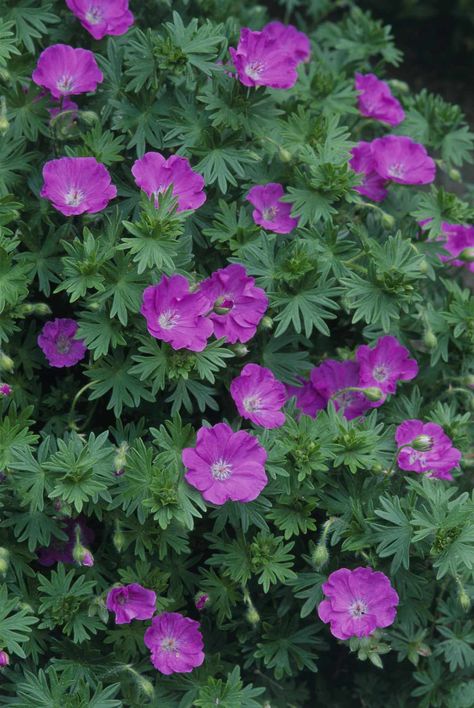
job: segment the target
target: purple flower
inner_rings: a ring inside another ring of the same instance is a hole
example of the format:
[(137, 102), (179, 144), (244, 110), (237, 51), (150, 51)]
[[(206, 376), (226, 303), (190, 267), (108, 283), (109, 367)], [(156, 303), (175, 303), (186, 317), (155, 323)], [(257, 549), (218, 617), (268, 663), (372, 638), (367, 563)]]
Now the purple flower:
[(383, 398), (376, 402), (372, 402), (372, 406), (377, 407), (383, 404), (387, 394), (395, 393), (398, 381), (408, 381), (416, 377), (418, 373), (418, 365), (415, 359), (411, 358), (409, 350), (401, 345), (394, 336), (384, 336), (378, 340), (374, 348), (364, 345), (358, 347), (356, 353), (356, 359), (359, 365), (359, 387), (379, 387), (384, 394)]
[(284, 51), (290, 55), (297, 64), (309, 61), (311, 53), (311, 44), (307, 35), (299, 31), (293, 25), (285, 25), (276, 21), (268, 24), (263, 28), (262, 32), (270, 38), (278, 43), (281, 51)]
[(203, 663), (205, 656), (203, 650), (203, 642), (199, 622), (185, 617), (178, 613), (165, 612), (154, 617), (151, 625), (144, 634), (144, 643), (151, 651), (151, 660), (154, 667), (163, 674), (168, 675), (175, 673), (188, 673)]
[(306, 415), (315, 418), (318, 411), (323, 410), (327, 404), (327, 399), (317, 392), (313, 386), (311, 381), (306, 381), (301, 378), (302, 386), (293, 386), (287, 385), (286, 388), (288, 399), (295, 397), (296, 399), (296, 407)]
[(358, 103), (358, 107), (360, 112), (363, 116), (384, 122), (392, 126), (396, 126), (404, 120), (405, 114), (400, 102), (393, 96), (387, 83), (379, 79), (373, 73), (365, 74), (355, 73), (355, 88), (359, 92)]
[(255, 208), (252, 215), (255, 223), (270, 231), (277, 233), (284, 234), (290, 233), (298, 224), (298, 219), (290, 216), (292, 205), (281, 201), (281, 197), (284, 196), (284, 190), (282, 185), (277, 183), (269, 183), (265, 185), (254, 186), (247, 195), (247, 199)]
[(371, 149), (375, 164), (375, 169), (381, 178), (403, 184), (427, 184), (433, 182), (435, 178), (436, 168), (435, 162), (428, 154), (424, 146), (405, 136), (390, 135), (373, 140), (371, 144)]
[(46, 548), (40, 548), (37, 553), (38, 557), (38, 562), (45, 567), (49, 567), (58, 562), (72, 564), (76, 561), (73, 556), (74, 549), (78, 539), (82, 544), (89, 545), (94, 541), (94, 533), (86, 524), (84, 519), (80, 517), (73, 519), (69, 518), (64, 521), (65, 525), (64, 531), (67, 535), (67, 541), (55, 540)]
[(200, 207), (206, 200), (206, 195), (203, 190), (205, 185), (203, 177), (192, 170), (188, 159), (174, 155), (167, 159), (158, 152), (147, 152), (132, 165), (132, 172), (136, 183), (149, 197), (154, 196), (156, 206), (158, 206), (158, 194), (163, 193), (171, 184), (173, 188), (173, 196), (177, 199), (178, 205), (177, 211), (194, 210)]
[(195, 601), (195, 606), (198, 611), (199, 611), (203, 610), (208, 603), (209, 601), (209, 596), (207, 593), (203, 593), (201, 592), (196, 596)]
[(47, 162), (43, 168), (43, 175), (44, 183), (39, 196), (51, 201), (53, 207), (66, 216), (79, 215), (85, 213), (96, 213), (105, 209), (109, 201), (117, 195), (117, 189), (111, 182), (111, 178), (105, 166), (92, 157), (65, 157)]
[(285, 386), (275, 378), (272, 372), (268, 369), (249, 362), (242, 370), (240, 375), (232, 381), (230, 388), (231, 395), (237, 407), (239, 413), (242, 417), (250, 420), (257, 425), (270, 429), (282, 426), (285, 421), (285, 414), (280, 411), (286, 401), (286, 393)]
[(328, 581), (321, 586), (326, 598), (318, 606), (318, 614), (323, 623), (330, 623), (330, 631), (336, 638), (344, 640), (354, 637), (364, 637), (369, 636), (378, 628), (384, 628), (393, 624), (396, 616), (396, 608), (399, 602), (398, 595), (391, 585), (389, 578), (384, 574), (367, 567), (359, 567), (353, 570), (342, 568), (330, 574)]
[(388, 193), (385, 187), (386, 181), (377, 173), (374, 159), (372, 154), (371, 143), (363, 141), (360, 141), (351, 151), (352, 157), (349, 163), (350, 166), (356, 173), (364, 175), (364, 179), (361, 185), (355, 187), (355, 190), (361, 194), (376, 202), (384, 200)]
[(214, 333), (217, 338), (225, 337), (228, 343), (247, 342), (254, 336), (256, 329), (268, 306), (268, 300), (264, 291), (260, 288), (255, 286), (255, 279), (248, 276), (244, 267), (239, 264), (233, 264), (215, 272), (208, 278), (201, 283), (201, 291), (214, 305), (214, 311), (209, 315), (214, 325)]
[(206, 347), (207, 341), (213, 330), (212, 321), (204, 316), (212, 306), (207, 297), (199, 291), (193, 293), (189, 292), (189, 284), (186, 278), (178, 274), (170, 277), (164, 275), (158, 284), (147, 287), (144, 292), (141, 313), (146, 319), (148, 331), (154, 337), (168, 343), (176, 350), (185, 348), (195, 352), (201, 351)]
[(154, 591), (147, 589), (136, 583), (132, 583), (125, 586), (112, 588), (108, 593), (106, 601), (106, 606), (108, 610), (115, 613), (115, 624), (128, 624), (134, 619), (144, 620), (152, 617), (155, 612), (156, 606), (156, 594)]
[(94, 557), (92, 553), (86, 548), (82, 548), (81, 558), (78, 561), (80, 565), (87, 567), (93, 567), (94, 565)]
[(293, 49), (288, 45), (286, 39), (282, 43), (274, 30), (257, 32), (244, 27), (241, 31), (237, 49), (231, 48), (229, 50), (240, 81), (243, 85), (251, 87), (256, 86), (266, 86), (278, 89), (287, 89), (294, 86), (298, 77), (296, 69), (298, 62)]
[(66, 318), (57, 318), (46, 323), (37, 339), (39, 345), (51, 366), (58, 368), (73, 366), (83, 359), (87, 350), (84, 341), (75, 338), (78, 329), (78, 325), (74, 320)]
[(11, 395), (12, 391), (12, 387), (8, 384), (4, 383), (0, 383), (0, 395), (3, 396), (7, 397)]
[(462, 456), (460, 451), (454, 447), (452, 441), (445, 433), (442, 427), (435, 423), (427, 423), (414, 419), (405, 420), (397, 429), (395, 436), (397, 446), (402, 448), (398, 453), (398, 466), (403, 470), (421, 473), (427, 472), (433, 477), (446, 480), (452, 480), (451, 470), (458, 466)]
[(345, 390), (359, 387), (359, 364), (353, 361), (340, 361), (328, 359), (311, 371), (311, 382), (317, 393), (327, 402), (332, 400), (337, 410), (341, 409), (345, 418), (350, 420), (363, 414), (372, 406), (361, 391)]
[(1, 649), (0, 654), (0, 668), (4, 668), (10, 664), (10, 659), (8, 653)]
[(226, 423), (220, 423), (209, 428), (203, 427), (198, 431), (195, 447), (182, 449), (182, 460), (187, 470), (185, 477), (188, 483), (200, 491), (205, 500), (220, 506), (228, 501), (248, 502), (257, 498), (268, 482), (264, 467), (267, 455), (266, 451), (253, 436), (244, 431), (234, 432)]
[(461, 267), (466, 266), (472, 272), (474, 272), (474, 262), (468, 262), (456, 258), (466, 249), (470, 249), (474, 248), (474, 226), (470, 225), (465, 225), (451, 224), (444, 222), (442, 224), (442, 231), (446, 238), (443, 244), (444, 249), (449, 252), (450, 256), (440, 255), (441, 260), (450, 262), (450, 264)]
[(120, 35), (125, 34), (134, 21), (133, 14), (128, 10), (129, 0), (66, 0), (67, 6), (80, 21), (83, 26), (96, 40), (100, 40), (106, 35)]
[(41, 53), (32, 76), (33, 81), (38, 85), (48, 89), (55, 98), (63, 96), (82, 94), (95, 91), (98, 84), (102, 82), (104, 77), (97, 64), (94, 55), (91, 51), (62, 44), (57, 44), (49, 47)]

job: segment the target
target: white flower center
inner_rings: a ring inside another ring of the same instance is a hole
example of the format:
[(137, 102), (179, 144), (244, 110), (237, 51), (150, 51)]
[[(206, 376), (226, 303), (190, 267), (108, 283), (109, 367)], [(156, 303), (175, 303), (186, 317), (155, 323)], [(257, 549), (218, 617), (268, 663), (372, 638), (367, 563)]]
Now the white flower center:
[(388, 170), (388, 174), (392, 177), (400, 178), (404, 175), (406, 170), (404, 165), (400, 163), (395, 163), (390, 166)]
[(388, 378), (389, 372), (385, 365), (380, 365), (373, 368), (373, 377), (376, 381), (381, 382), (383, 382)]
[(85, 15), (85, 18), (88, 23), (94, 25), (99, 24), (103, 19), (103, 15), (101, 10), (95, 6), (91, 5)]
[(62, 93), (67, 93), (72, 91), (74, 84), (74, 80), (72, 76), (65, 74), (58, 81), (56, 85), (58, 90)]
[(427, 464), (426, 453), (408, 448), (409, 456), (409, 463), (412, 464), (419, 461), (423, 467), (429, 466)]
[(165, 330), (169, 330), (175, 327), (180, 319), (178, 314), (171, 310), (167, 310), (160, 314), (158, 319), (158, 323), (161, 328)]
[(273, 221), (277, 215), (278, 213), (278, 207), (276, 206), (272, 206), (268, 208), (263, 210), (263, 218), (267, 221)]
[(162, 651), (167, 653), (174, 652), (176, 657), (180, 655), (178, 650), (179, 646), (177, 639), (173, 637), (165, 637), (161, 642), (160, 646)]
[(255, 412), (261, 409), (261, 399), (256, 395), (251, 395), (244, 398), (243, 402), (243, 406), (245, 410), (249, 413)]
[(78, 206), (84, 201), (85, 195), (83, 191), (79, 189), (75, 188), (70, 188), (66, 194), (65, 199), (66, 205), (71, 206)]
[(70, 350), (72, 342), (70, 338), (64, 335), (60, 335), (56, 342), (56, 348), (59, 354), (67, 354)]
[(363, 600), (357, 599), (349, 606), (349, 611), (353, 618), (360, 618), (365, 615), (368, 611), (367, 605)]
[(255, 61), (250, 63), (245, 66), (245, 72), (247, 76), (254, 80), (259, 80), (266, 66), (260, 61)]
[(232, 465), (224, 460), (219, 458), (216, 462), (211, 465), (211, 473), (214, 479), (221, 481), (228, 479), (231, 475), (232, 469)]

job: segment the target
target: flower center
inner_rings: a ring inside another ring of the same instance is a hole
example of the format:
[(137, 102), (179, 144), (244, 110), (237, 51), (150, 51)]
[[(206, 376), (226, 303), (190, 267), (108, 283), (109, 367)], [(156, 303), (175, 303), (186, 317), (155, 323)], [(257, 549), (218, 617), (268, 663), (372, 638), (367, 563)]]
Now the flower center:
[(423, 467), (429, 466), (428, 465), (425, 452), (414, 450), (412, 448), (408, 448), (409, 454), (409, 463), (412, 464), (419, 461)]
[(250, 413), (260, 410), (261, 406), (261, 399), (256, 395), (251, 395), (244, 398), (243, 402), (243, 406), (246, 411)]
[(62, 93), (67, 93), (72, 91), (74, 85), (74, 81), (72, 76), (65, 74), (58, 80), (57, 85), (57, 89)]
[(246, 75), (250, 77), (251, 79), (256, 80), (260, 79), (261, 75), (265, 68), (265, 64), (259, 61), (254, 61), (246, 65), (245, 70)]
[(176, 638), (172, 637), (165, 637), (161, 642), (161, 650), (167, 653), (171, 652), (175, 652), (176, 657), (179, 655), (178, 648), (178, 642)]
[(399, 163), (395, 163), (390, 166), (388, 170), (388, 173), (391, 177), (402, 178), (405, 172), (405, 167), (403, 164)]
[(161, 328), (165, 330), (169, 330), (175, 327), (180, 319), (178, 314), (172, 310), (168, 310), (162, 313), (161, 313), (158, 319), (158, 323)]
[(101, 10), (95, 6), (91, 5), (85, 15), (85, 18), (88, 23), (94, 25), (98, 24), (102, 21), (103, 17)]
[(127, 600), (127, 598), (125, 594), (123, 593), (117, 596), (117, 603), (122, 606), (126, 604)]
[(85, 195), (83, 191), (79, 189), (75, 188), (70, 188), (66, 194), (65, 199), (66, 205), (71, 206), (78, 206), (84, 201)]
[(273, 221), (277, 215), (278, 213), (278, 207), (275, 205), (263, 210), (263, 218), (267, 221)]
[(350, 605), (349, 610), (350, 614), (355, 618), (360, 618), (365, 615), (368, 611), (367, 605), (363, 600), (357, 599)]
[(214, 313), (222, 315), (227, 314), (232, 310), (234, 306), (234, 302), (230, 295), (224, 294), (218, 298), (215, 302), (214, 307)]
[(373, 377), (376, 381), (380, 382), (384, 382), (388, 377), (389, 373), (387, 369), (384, 365), (380, 365), (373, 368)]
[(220, 481), (228, 479), (231, 475), (232, 465), (223, 459), (219, 459), (211, 465), (211, 473), (214, 479), (216, 479)]
[(64, 335), (60, 335), (56, 342), (56, 348), (59, 354), (67, 354), (70, 350), (72, 343), (69, 337)]

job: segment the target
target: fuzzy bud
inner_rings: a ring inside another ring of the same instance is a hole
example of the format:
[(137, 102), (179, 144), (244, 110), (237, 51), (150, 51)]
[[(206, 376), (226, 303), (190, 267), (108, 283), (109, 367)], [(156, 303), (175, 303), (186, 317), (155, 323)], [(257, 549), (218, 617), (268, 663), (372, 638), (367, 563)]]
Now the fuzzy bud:
[(44, 303), (36, 303), (34, 306), (34, 312), (36, 315), (43, 316), (47, 316), (52, 314), (52, 311), (48, 304)]
[(272, 318), (268, 316), (264, 316), (261, 321), (260, 325), (262, 329), (271, 330), (273, 327), (273, 323), (274, 325)]
[(462, 176), (459, 170), (455, 168), (451, 168), (448, 173), (449, 176), (451, 180), (455, 181), (460, 183), (462, 180)]
[(14, 363), (13, 359), (3, 352), (0, 352), (0, 369), (4, 371), (11, 372), (14, 370)]
[(93, 125), (98, 122), (99, 119), (97, 114), (95, 112), (91, 111), (80, 111), (80, 118), (82, 122), (83, 122), (87, 125)]
[(152, 682), (148, 679), (143, 676), (139, 675), (136, 680), (138, 688), (140, 694), (150, 699), (154, 698), (155, 690)]
[(1, 649), (0, 654), (0, 668), (7, 667), (10, 663), (10, 659), (8, 653)]
[(432, 653), (430, 648), (425, 644), (420, 644), (417, 648), (416, 650), (417, 654), (423, 657), (429, 657)]
[(392, 229), (395, 225), (395, 218), (391, 215), (385, 212), (382, 212), (382, 222), (386, 229)]
[(253, 626), (257, 625), (260, 621), (260, 616), (258, 612), (255, 607), (252, 605), (248, 607), (246, 614), (246, 618), (249, 623)]
[(438, 341), (436, 336), (433, 332), (432, 330), (427, 330), (424, 335), (423, 340), (424, 343), (429, 350), (434, 349), (437, 345)]
[(311, 558), (314, 565), (317, 570), (321, 569), (328, 562), (329, 558), (329, 553), (327, 549), (325, 541), (320, 541), (313, 551)]
[(474, 247), (469, 247), (464, 249), (459, 253), (458, 257), (459, 259), (464, 261), (470, 263), (474, 262)]
[(115, 548), (120, 554), (124, 550), (125, 546), (125, 537), (119, 522), (116, 520), (115, 530), (112, 539)]
[(408, 84), (405, 82), (397, 79), (393, 79), (388, 83), (396, 90), (400, 92), (405, 94), (409, 93), (410, 90)]
[(209, 596), (207, 593), (199, 592), (195, 597), (195, 605), (196, 609), (200, 611), (206, 607), (209, 603)]
[(382, 400), (384, 395), (381, 389), (377, 387), (369, 387), (361, 390), (361, 391), (368, 400), (372, 402), (376, 402)]
[(76, 542), (72, 554), (74, 561), (79, 565), (87, 567), (92, 567), (94, 564), (94, 558), (90, 550), (83, 546), (80, 540), (80, 527), (76, 531)]
[(249, 352), (249, 350), (246, 345), (241, 343), (237, 343), (231, 347), (235, 355), (239, 357), (245, 357)]
[(116, 476), (120, 476), (124, 473), (127, 460), (127, 452), (129, 447), (126, 442), (122, 442), (118, 448), (113, 461), (114, 467), (114, 473)]
[(464, 612), (468, 612), (471, 606), (471, 600), (469, 595), (464, 588), (464, 587), (459, 588), (458, 599), (460, 605)]
[(426, 452), (430, 451), (433, 445), (433, 440), (431, 436), (424, 434), (420, 434), (411, 441), (410, 446), (415, 450), (421, 452)]
[(288, 150), (284, 148), (280, 147), (279, 150), (279, 156), (281, 161), (287, 163), (291, 161), (293, 156), (292, 157), (292, 153)]
[(8, 130), (10, 124), (8, 120), (5, 115), (0, 115), (0, 133), (1, 135), (5, 135)]

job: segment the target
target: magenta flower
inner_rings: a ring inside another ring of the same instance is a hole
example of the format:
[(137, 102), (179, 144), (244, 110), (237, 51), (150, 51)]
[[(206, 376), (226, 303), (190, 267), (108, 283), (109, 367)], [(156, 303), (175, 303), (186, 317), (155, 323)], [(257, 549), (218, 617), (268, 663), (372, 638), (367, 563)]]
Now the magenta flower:
[(132, 172), (136, 183), (149, 197), (154, 196), (156, 206), (158, 206), (158, 194), (163, 193), (171, 184), (173, 188), (173, 196), (177, 198), (178, 206), (177, 211), (194, 210), (200, 207), (206, 200), (206, 195), (203, 190), (205, 185), (203, 177), (192, 170), (188, 159), (174, 155), (167, 159), (158, 152), (147, 152), (132, 165)]
[(387, 394), (392, 394), (396, 392), (397, 382), (411, 380), (418, 375), (418, 365), (415, 359), (411, 358), (409, 350), (401, 345), (394, 336), (384, 336), (378, 340), (374, 348), (364, 345), (358, 347), (356, 353), (356, 359), (359, 365), (359, 387), (378, 387), (385, 395), (378, 401), (372, 402), (372, 406), (377, 407), (383, 404)]
[(278, 43), (280, 50), (289, 54), (297, 64), (309, 61), (311, 53), (311, 44), (307, 35), (299, 31), (293, 25), (285, 25), (276, 21), (268, 24), (263, 28), (262, 32), (270, 38)]
[(402, 184), (427, 184), (433, 182), (435, 178), (436, 168), (435, 162), (428, 154), (424, 146), (405, 136), (389, 135), (384, 137), (373, 140), (371, 144), (371, 150), (374, 160), (376, 172), (384, 179), (390, 180)]
[(151, 625), (144, 634), (144, 643), (151, 651), (151, 660), (153, 665), (157, 670), (166, 675), (177, 673), (188, 673), (203, 663), (205, 656), (203, 650), (203, 642), (199, 622), (185, 617), (179, 613), (165, 612), (154, 617)]
[(67, 535), (67, 540), (63, 541), (59, 540), (54, 540), (47, 548), (39, 548), (37, 552), (38, 562), (45, 567), (49, 567), (58, 562), (69, 564), (73, 564), (75, 561), (73, 554), (77, 541), (86, 546), (90, 545), (94, 539), (94, 533), (86, 524), (85, 520), (81, 517), (73, 519), (69, 518), (64, 520), (65, 526), (64, 531)]
[(8, 653), (1, 649), (0, 654), (0, 668), (4, 668), (10, 664), (10, 659)]
[(203, 427), (198, 431), (195, 447), (182, 449), (182, 460), (187, 470), (185, 477), (188, 483), (200, 491), (205, 500), (220, 506), (228, 501), (250, 502), (257, 498), (268, 482), (264, 467), (267, 455), (266, 451), (254, 437), (245, 431), (234, 432), (226, 423), (220, 423), (209, 428)]
[(296, 400), (296, 407), (306, 415), (315, 418), (318, 411), (323, 410), (327, 404), (327, 399), (318, 393), (310, 381), (306, 381), (301, 378), (302, 386), (286, 386), (287, 396), (288, 400), (295, 396)]
[(39, 196), (50, 201), (55, 209), (67, 216), (79, 215), (85, 213), (96, 213), (105, 209), (109, 201), (117, 195), (117, 189), (111, 182), (111, 177), (104, 165), (98, 162), (92, 157), (65, 157), (47, 162), (43, 168), (43, 176), (44, 182)]
[(91, 51), (62, 44), (57, 44), (49, 47), (41, 53), (32, 76), (34, 82), (50, 91), (54, 98), (91, 92), (95, 91), (98, 84), (102, 82), (104, 77), (98, 66), (94, 55)]
[(359, 92), (358, 103), (358, 107), (361, 114), (366, 117), (381, 121), (395, 127), (405, 119), (405, 113), (400, 103), (393, 95), (387, 83), (379, 79), (373, 73), (365, 74), (355, 73), (355, 89)]
[(67, 6), (79, 20), (83, 26), (96, 40), (100, 40), (106, 35), (122, 35), (128, 31), (129, 27), (133, 24), (134, 20), (133, 14), (128, 10), (129, 0), (66, 0)]
[(230, 388), (231, 395), (237, 407), (239, 413), (243, 418), (248, 419), (257, 425), (270, 429), (282, 426), (285, 421), (285, 415), (281, 410), (286, 401), (286, 393), (285, 386), (275, 378), (272, 372), (268, 369), (249, 362), (242, 370), (240, 375), (232, 381)]
[(389, 578), (384, 574), (367, 567), (359, 567), (353, 570), (342, 568), (330, 574), (328, 581), (321, 586), (326, 598), (318, 606), (318, 614), (323, 623), (330, 623), (330, 630), (333, 636), (339, 639), (346, 640), (352, 637), (363, 637), (370, 636), (378, 628), (384, 628), (393, 624), (396, 616), (396, 608), (399, 602), (398, 595), (391, 585)]
[(354, 190), (376, 202), (384, 200), (388, 193), (385, 187), (386, 181), (376, 172), (375, 163), (372, 153), (371, 142), (360, 141), (351, 151), (352, 157), (349, 163), (350, 167), (358, 174), (364, 175), (364, 179), (361, 185), (356, 186)]
[(209, 601), (209, 596), (207, 593), (203, 593), (201, 592), (196, 596), (195, 601), (195, 606), (198, 611), (202, 611), (205, 608)]
[(452, 480), (451, 470), (458, 466), (462, 456), (460, 451), (454, 447), (452, 441), (445, 433), (442, 427), (435, 423), (424, 423), (419, 420), (412, 419), (404, 421), (397, 429), (395, 436), (396, 442), (399, 448), (397, 459), (398, 465), (402, 470), (420, 473), (428, 473), (433, 477), (446, 480)]
[(281, 197), (284, 196), (284, 190), (282, 185), (277, 183), (269, 183), (265, 185), (254, 186), (249, 192), (246, 198), (255, 208), (252, 215), (255, 223), (270, 231), (277, 233), (284, 234), (290, 233), (298, 224), (298, 219), (291, 217), (291, 211), (292, 205), (281, 201)]
[(42, 350), (50, 365), (57, 368), (73, 366), (83, 359), (86, 353), (87, 348), (83, 340), (75, 338), (78, 329), (78, 325), (74, 320), (67, 318), (56, 318), (56, 319), (46, 322), (37, 340), (39, 346)]
[(337, 411), (341, 409), (345, 418), (350, 420), (363, 414), (372, 406), (368, 400), (361, 391), (349, 390), (355, 388), (359, 388), (359, 364), (353, 361), (340, 361), (328, 359), (311, 371), (311, 382), (316, 392), (328, 403), (331, 399)]
[(106, 605), (107, 609), (115, 613), (115, 624), (128, 624), (134, 619), (145, 620), (151, 618), (155, 612), (156, 606), (156, 593), (143, 587), (137, 583), (132, 583), (125, 586), (112, 588), (107, 594)]
[(244, 27), (241, 31), (237, 49), (231, 48), (229, 50), (240, 81), (243, 85), (251, 87), (256, 86), (266, 86), (277, 89), (287, 89), (294, 86), (298, 77), (296, 69), (298, 62), (292, 48), (288, 46), (286, 38), (282, 43), (274, 30), (257, 32)]
[(9, 384), (5, 383), (0, 383), (0, 395), (4, 397), (7, 397), (11, 395), (13, 389), (12, 388)]
[(168, 343), (176, 350), (185, 348), (195, 352), (201, 351), (206, 347), (207, 341), (213, 330), (212, 321), (204, 316), (213, 307), (207, 297), (199, 291), (193, 293), (189, 292), (189, 284), (186, 278), (178, 274), (170, 277), (164, 275), (158, 284), (147, 287), (144, 292), (142, 306), (140, 312), (146, 319), (148, 331), (154, 337)]
[(465, 225), (451, 224), (444, 222), (442, 224), (442, 232), (446, 238), (443, 244), (443, 248), (449, 252), (450, 256), (441, 255), (440, 259), (458, 267), (466, 266), (470, 272), (474, 272), (474, 262), (469, 262), (456, 258), (466, 249), (474, 249), (474, 226), (470, 225)]
[(258, 325), (264, 315), (268, 305), (268, 300), (264, 291), (260, 288), (255, 286), (255, 279), (248, 276), (244, 267), (239, 264), (233, 264), (215, 272), (208, 278), (201, 283), (201, 291), (215, 307), (210, 316), (214, 326), (214, 333), (217, 338), (225, 337), (227, 343), (248, 342), (254, 335)]

